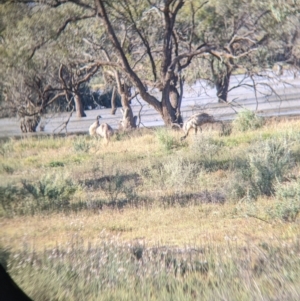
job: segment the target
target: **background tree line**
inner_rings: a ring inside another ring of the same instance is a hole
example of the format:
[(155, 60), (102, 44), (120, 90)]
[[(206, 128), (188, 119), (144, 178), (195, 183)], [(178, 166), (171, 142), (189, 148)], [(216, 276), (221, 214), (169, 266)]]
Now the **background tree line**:
[[(8, 116), (17, 115), (23, 120), (35, 120), (33, 126), (22, 130), (33, 131), (41, 115), (51, 111), (76, 111), (77, 116), (85, 117), (84, 111), (88, 106), (93, 107), (97, 104), (112, 108), (113, 115), (118, 105), (123, 107), (123, 128), (136, 128), (136, 122), (130, 104), (131, 99), (138, 94), (141, 98), (158, 112), (165, 124), (182, 123), (181, 110), (184, 83), (191, 84), (199, 79), (204, 79), (216, 87), (216, 96), (220, 102), (227, 102), (230, 81), (230, 77), (237, 72), (251, 78), (255, 87), (255, 76), (273, 68), (276, 63), (279, 67), (286, 66), (296, 69), (300, 67), (299, 1), (295, 0), (286, 1), (276, 0), (259, 1), (229, 0), (224, 1), (212, 0), (205, 1), (191, 0), (41, 0), (4, 0), (0, 5), (0, 92), (2, 113)], [(95, 90), (100, 89), (108, 94), (101, 100)], [(160, 91), (161, 97), (157, 97), (156, 91)]]

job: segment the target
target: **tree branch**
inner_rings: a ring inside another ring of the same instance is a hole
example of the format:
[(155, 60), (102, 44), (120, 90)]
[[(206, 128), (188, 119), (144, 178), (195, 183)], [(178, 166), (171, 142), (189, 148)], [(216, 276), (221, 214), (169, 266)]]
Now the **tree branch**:
[(75, 23), (79, 21), (95, 17), (95, 14), (92, 15), (87, 15), (80, 17), (71, 17), (64, 21), (64, 22), (56, 32), (54, 36), (50, 37), (44, 41), (38, 44), (33, 48), (31, 53), (27, 60), (30, 61), (35, 54), (35, 52), (50, 41), (54, 39), (57, 39), (67, 26), (70, 23)]
[[(110, 39), (113, 44), (118, 55), (121, 61), (123, 71), (125, 71), (136, 86), (140, 93), (143, 98), (151, 105), (159, 110), (161, 106), (159, 101), (154, 97), (152, 95), (148, 94), (143, 84), (140, 79), (130, 66), (128, 61), (122, 48), (121, 47), (120, 43), (117, 38), (113, 28), (108, 17), (104, 4), (104, 0), (94, 0), (97, 8), (97, 12), (103, 21), (107, 32)], [(111, 61), (109, 64), (112, 66), (119, 67), (119, 65), (113, 64)]]

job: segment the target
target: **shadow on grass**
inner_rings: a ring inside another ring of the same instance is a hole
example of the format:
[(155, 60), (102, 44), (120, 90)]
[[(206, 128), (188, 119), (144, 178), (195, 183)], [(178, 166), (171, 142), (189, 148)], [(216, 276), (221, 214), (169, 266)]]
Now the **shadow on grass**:
[(80, 182), (80, 184), (93, 189), (97, 189), (102, 188), (103, 184), (111, 182), (111, 183), (116, 182), (121, 179), (122, 183), (125, 183), (130, 181), (134, 181), (134, 185), (136, 186), (140, 184), (140, 178), (139, 174), (135, 173), (131, 173), (133, 174), (123, 174), (111, 175), (103, 176), (98, 178), (86, 179), (85, 180)]
[(183, 193), (176, 193), (171, 195), (165, 196), (163, 196), (161, 200), (163, 205), (166, 206), (172, 206), (179, 205), (183, 207), (186, 206), (190, 205), (211, 204), (219, 204), (223, 205), (225, 203), (226, 199), (224, 195), (220, 192), (216, 191), (212, 191), (205, 190), (195, 193), (181, 194)]

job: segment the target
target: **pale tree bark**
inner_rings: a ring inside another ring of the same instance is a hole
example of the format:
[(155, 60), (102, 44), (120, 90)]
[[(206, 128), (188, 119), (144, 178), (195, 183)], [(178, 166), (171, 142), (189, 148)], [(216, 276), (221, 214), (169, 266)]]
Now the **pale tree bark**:
[(120, 75), (118, 71), (115, 71), (115, 78), (117, 83), (117, 87), (118, 91), (121, 96), (122, 112), (123, 117), (120, 123), (120, 129), (127, 130), (131, 129), (136, 128), (136, 125), (137, 117), (133, 115), (133, 112), (130, 103), (131, 92), (130, 89), (126, 83), (126, 82), (121, 83), (121, 80)]
[(122, 109), (122, 113), (123, 117), (121, 122), (120, 123), (121, 128), (125, 130), (133, 129), (137, 127), (136, 126), (137, 116), (134, 116), (132, 109), (129, 103), (129, 99), (127, 95), (124, 93), (121, 94)]
[(116, 101), (117, 91), (115, 85), (112, 90), (111, 103), (111, 114), (114, 115), (115, 115), (117, 108)]
[[(116, 104), (116, 98), (117, 92), (120, 94), (121, 98), (122, 109), (122, 113), (123, 117), (119, 124), (119, 128), (123, 130), (127, 130), (131, 129), (136, 128), (137, 117), (133, 115), (133, 112), (131, 107), (130, 102), (131, 93), (130, 88), (126, 83), (124, 79), (121, 79), (121, 75), (118, 70), (114, 70), (114, 73), (107, 69), (106, 73), (108, 76), (113, 77), (116, 83), (116, 88), (114, 85), (113, 89), (111, 101), (112, 109), (110, 114), (115, 115), (117, 109)], [(108, 62), (112, 62), (110, 56), (106, 51), (102, 49), (105, 56)]]
[(75, 106), (76, 116), (79, 117), (86, 117), (86, 114), (85, 114), (81, 98), (79, 94), (77, 93), (73, 93), (74, 100)]

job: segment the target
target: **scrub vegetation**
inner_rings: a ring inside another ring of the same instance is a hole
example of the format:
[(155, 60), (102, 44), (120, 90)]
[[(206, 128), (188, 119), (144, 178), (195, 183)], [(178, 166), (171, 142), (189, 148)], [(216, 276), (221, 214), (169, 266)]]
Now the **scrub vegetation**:
[(36, 136), (2, 141), (0, 149), (0, 247), (0, 260), (20, 287), (34, 300), (300, 300), (300, 220), (299, 216), (300, 206), (300, 121), (291, 119), (267, 120), (258, 123), (255, 115), (247, 115), (247, 128), (243, 127), (245, 115), (232, 122), (228, 136), (213, 125), (203, 126), (202, 132), (181, 141), (181, 132), (164, 129), (137, 129), (131, 132), (117, 133), (108, 144), (89, 136)]

